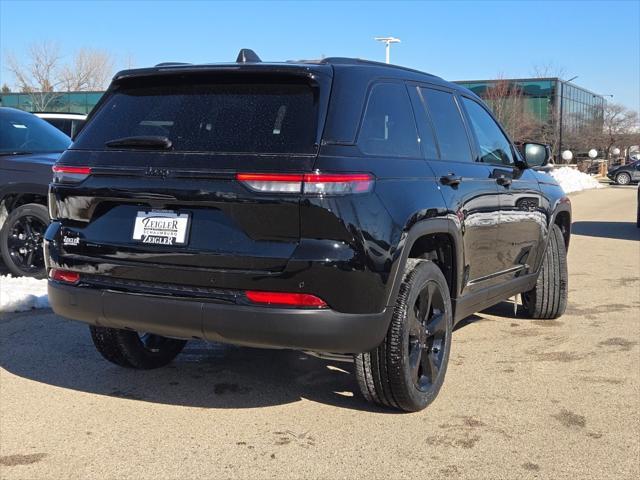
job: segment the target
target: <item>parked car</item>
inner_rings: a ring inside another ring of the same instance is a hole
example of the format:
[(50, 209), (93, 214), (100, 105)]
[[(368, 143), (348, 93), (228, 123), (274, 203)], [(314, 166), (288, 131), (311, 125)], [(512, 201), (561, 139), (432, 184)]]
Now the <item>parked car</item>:
[(47, 206), (47, 189), (52, 177), (52, 166), (58, 158), (71, 142), (67, 136), (43, 120), (27, 112), (0, 106), (0, 252), (3, 262), (12, 274), (33, 276), (43, 279), (46, 275), (42, 247), (44, 233), (49, 221)]
[(355, 360), (355, 373), (363, 396), (371, 402), (408, 411), (421, 410), (435, 398), (444, 380), (455, 322), (521, 292), (530, 318), (555, 319), (564, 313), (567, 296), (566, 250), (570, 239), (570, 202), (552, 176), (532, 170), (550, 160), (545, 145), (527, 144), (522, 157), (482, 101), (470, 91), (426, 73), (390, 65), (345, 58), (262, 64), (252, 51), (242, 51), (236, 64), (206, 65), (179, 64), (120, 72), (90, 116), (84, 130), (56, 165), (50, 191), (52, 223), (46, 233), (49, 302), (58, 315), (88, 323), (96, 349), (109, 361), (127, 368), (150, 369), (168, 364), (192, 338), (257, 347), (298, 349)]
[(635, 161), (631, 163), (611, 168), (608, 170), (607, 177), (619, 185), (628, 185), (628, 184), (640, 181), (640, 161)]
[(71, 113), (51, 113), (39, 112), (34, 114), (43, 119), (73, 139), (81, 129), (84, 126), (87, 116), (83, 114)]

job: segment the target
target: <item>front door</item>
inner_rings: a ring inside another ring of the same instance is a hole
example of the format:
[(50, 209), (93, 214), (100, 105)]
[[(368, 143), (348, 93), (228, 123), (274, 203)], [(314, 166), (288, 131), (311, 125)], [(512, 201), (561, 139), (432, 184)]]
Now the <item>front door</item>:
[(500, 283), (529, 272), (537, 257), (539, 248), (543, 243), (547, 219), (541, 204), (541, 195), (538, 183), (532, 171), (526, 169), (516, 156), (515, 150), (498, 124), (481, 104), (470, 98), (461, 97), (468, 119), (477, 141), (481, 162), (488, 166), (499, 190), (500, 206), (500, 219), (498, 229), (498, 238), (495, 247), (498, 253), (498, 267)]

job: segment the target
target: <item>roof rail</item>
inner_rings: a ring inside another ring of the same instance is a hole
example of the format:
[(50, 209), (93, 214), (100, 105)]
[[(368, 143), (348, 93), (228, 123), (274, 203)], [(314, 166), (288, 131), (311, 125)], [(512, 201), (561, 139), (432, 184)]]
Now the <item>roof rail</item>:
[(398, 69), (408, 71), (439, 78), (435, 75), (411, 68), (393, 64), (389, 64), (381, 62), (357, 58), (341, 57), (326, 57), (318, 62), (324, 64), (359, 65), (366, 65)]

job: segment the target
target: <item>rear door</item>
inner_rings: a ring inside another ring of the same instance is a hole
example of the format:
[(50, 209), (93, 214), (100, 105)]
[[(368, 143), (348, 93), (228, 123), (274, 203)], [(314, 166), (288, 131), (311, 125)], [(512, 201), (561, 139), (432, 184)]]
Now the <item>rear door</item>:
[(113, 86), (60, 164), (90, 168), (90, 175), (79, 182), (63, 178), (51, 188), (54, 215), (62, 220), (65, 236), (76, 239), (63, 247), (66, 254), (105, 259), (122, 262), (195, 268), (266, 271), (281, 271), (298, 244), (300, 235), (299, 196), (270, 191), (269, 182), (239, 181), (238, 174), (310, 172), (315, 161), (330, 79), (317, 71), (313, 77), (306, 72), (287, 73), (245, 72), (176, 74), (124, 79)]
[(420, 86), (412, 88), (412, 96), (416, 105), (416, 116), (421, 131), (421, 137), (427, 138), (431, 133), (423, 133), (427, 129), (432, 129), (437, 141), (437, 150), (423, 148), (425, 155), (439, 182), (441, 191), (451, 216), (459, 223), (464, 245), (464, 258), (462, 286), (464, 294), (481, 290), (491, 284), (493, 275), (499, 270), (499, 263), (495, 246), (496, 241), (499, 215), (499, 202), (497, 186), (488, 167), (473, 160), (475, 156), (457, 99), (452, 92), (436, 88)]

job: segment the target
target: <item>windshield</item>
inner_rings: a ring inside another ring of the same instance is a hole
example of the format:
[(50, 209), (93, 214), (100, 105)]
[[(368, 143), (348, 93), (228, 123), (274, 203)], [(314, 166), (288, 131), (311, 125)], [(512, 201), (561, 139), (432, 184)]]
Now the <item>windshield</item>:
[(47, 122), (33, 115), (23, 112), (6, 109), (0, 109), (0, 153), (48, 153), (61, 152), (67, 149), (71, 143), (70, 138)]
[[(74, 149), (102, 150), (108, 147), (136, 149), (139, 144), (138, 137), (158, 137), (167, 139), (171, 146), (170, 150), (182, 152), (259, 153), (314, 153), (317, 133), (318, 102), (316, 91), (307, 84), (295, 81), (280, 80), (272, 83), (263, 83), (247, 80), (188, 78), (170, 79), (160, 78), (140, 80), (119, 86), (107, 99), (81, 133), (74, 145)], [(124, 142), (113, 142), (130, 138), (129, 146)]]

